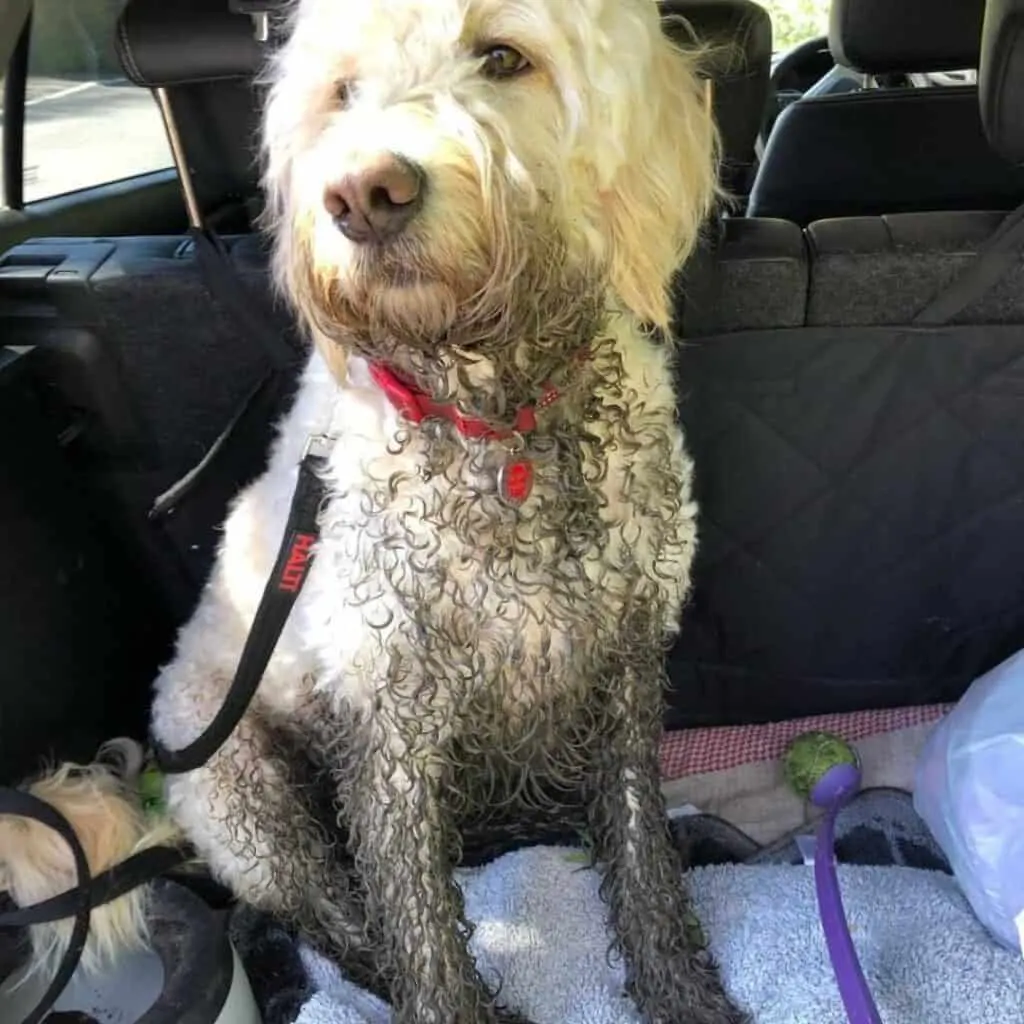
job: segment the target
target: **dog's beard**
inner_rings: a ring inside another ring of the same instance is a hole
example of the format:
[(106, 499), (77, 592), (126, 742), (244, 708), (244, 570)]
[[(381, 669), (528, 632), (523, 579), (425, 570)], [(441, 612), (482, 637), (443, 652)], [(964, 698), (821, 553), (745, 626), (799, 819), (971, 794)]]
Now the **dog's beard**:
[[(501, 228), (500, 243), (440, 259), (432, 257), (430, 243), (405, 238), (383, 249), (356, 250), (344, 268), (318, 261), (310, 233), (298, 232), (293, 249), (297, 304), (325, 343), (390, 366), (441, 401), (458, 400), (480, 415), (501, 419), (508, 410), (536, 400), (540, 388), (572, 364), (602, 330), (606, 317), (606, 274), (592, 261), (573, 257), (555, 225), (523, 217)], [(486, 360), (486, 384), (471, 371)]]

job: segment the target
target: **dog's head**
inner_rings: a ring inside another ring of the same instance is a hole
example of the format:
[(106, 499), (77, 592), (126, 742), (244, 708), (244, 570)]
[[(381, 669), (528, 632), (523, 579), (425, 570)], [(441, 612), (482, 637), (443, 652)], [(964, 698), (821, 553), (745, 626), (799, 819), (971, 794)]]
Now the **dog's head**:
[(714, 196), (715, 134), (694, 58), (675, 48), (663, 33), (655, 0), (297, 0), (289, 36), (272, 65), (264, 128), (265, 180), (279, 283), (323, 341), (379, 355), (381, 347), (427, 350), (440, 344), (466, 349), (553, 331), (586, 334), (609, 301), (660, 327), (668, 323), (667, 282), (692, 246)]

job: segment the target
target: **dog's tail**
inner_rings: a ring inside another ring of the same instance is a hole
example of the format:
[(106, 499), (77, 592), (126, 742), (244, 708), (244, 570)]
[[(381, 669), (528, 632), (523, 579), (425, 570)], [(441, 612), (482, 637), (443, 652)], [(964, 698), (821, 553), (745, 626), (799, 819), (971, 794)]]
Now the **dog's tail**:
[[(129, 756), (120, 770), (101, 761), (85, 766), (66, 762), (27, 785), (27, 790), (59, 811), (68, 820), (82, 845), (91, 873), (95, 876), (142, 849), (159, 845), (175, 845), (181, 842), (181, 835), (167, 817), (145, 813), (137, 792), (137, 769)], [(32, 819), (0, 814), (0, 890), (6, 889), (19, 906), (28, 906), (74, 887), (78, 881), (70, 847), (55, 831)], [(92, 911), (89, 935), (81, 960), (82, 970), (94, 973), (110, 965), (121, 953), (147, 947), (149, 938), (147, 915), (149, 886), (140, 886)], [(67, 919), (31, 927), (32, 961), (30, 971), (52, 977), (68, 945), (74, 921)]]

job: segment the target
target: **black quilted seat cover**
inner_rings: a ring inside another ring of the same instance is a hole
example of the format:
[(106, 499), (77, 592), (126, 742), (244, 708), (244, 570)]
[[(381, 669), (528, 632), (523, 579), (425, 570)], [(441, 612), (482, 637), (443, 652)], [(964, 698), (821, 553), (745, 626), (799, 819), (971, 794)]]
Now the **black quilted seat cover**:
[(680, 350), (681, 414), (696, 463), (702, 527), (694, 594), (679, 642), (670, 656), (671, 726), (755, 722), (820, 713), (956, 699), (971, 679), (1024, 644), (1024, 326), (968, 326), (928, 328), (858, 327), (744, 332), (687, 341)]

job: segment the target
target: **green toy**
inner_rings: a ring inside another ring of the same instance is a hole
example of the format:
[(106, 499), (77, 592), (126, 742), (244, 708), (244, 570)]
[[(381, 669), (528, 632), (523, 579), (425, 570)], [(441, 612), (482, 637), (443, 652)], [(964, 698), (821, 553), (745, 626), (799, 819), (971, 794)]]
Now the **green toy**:
[(143, 809), (150, 814), (161, 814), (164, 810), (164, 775), (154, 764), (148, 764), (139, 775), (138, 787)]
[(841, 737), (826, 732), (814, 731), (802, 734), (792, 741), (784, 754), (783, 765), (788, 782), (795, 792), (805, 800), (809, 799), (813, 788), (824, 776), (829, 769), (841, 764), (850, 764), (859, 767), (859, 757), (855, 749)]

